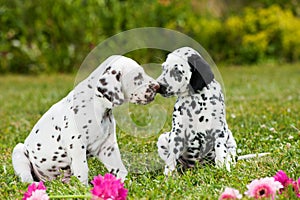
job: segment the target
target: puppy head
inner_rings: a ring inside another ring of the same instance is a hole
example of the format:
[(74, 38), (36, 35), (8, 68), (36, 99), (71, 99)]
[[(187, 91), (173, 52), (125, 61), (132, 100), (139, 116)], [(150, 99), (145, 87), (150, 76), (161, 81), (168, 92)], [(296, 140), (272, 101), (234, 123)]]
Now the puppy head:
[(122, 83), (123, 88), (125, 97), (129, 102), (137, 104), (147, 104), (154, 100), (156, 93), (159, 88), (159, 84), (154, 79), (147, 75), (143, 69), (143, 68), (138, 65), (135, 68), (130, 70), (123, 76)]
[(103, 97), (110, 101), (113, 106), (120, 105), (123, 103), (128, 101), (132, 103), (141, 104), (146, 104), (151, 102), (154, 98), (159, 87), (159, 84), (153, 79), (146, 74), (141, 66), (131, 59), (123, 56), (114, 56), (114, 59), (105, 67), (104, 71), (99, 79), (97, 86), (96, 96)]
[(165, 62), (162, 64), (163, 70), (162, 74), (159, 76), (157, 80), (160, 85), (159, 93), (166, 97), (174, 95), (178, 96), (186, 94), (196, 93), (200, 91), (210, 83), (214, 78), (213, 74), (208, 63), (204, 60), (198, 52), (191, 48), (187, 47), (182, 48), (178, 49), (169, 54)]

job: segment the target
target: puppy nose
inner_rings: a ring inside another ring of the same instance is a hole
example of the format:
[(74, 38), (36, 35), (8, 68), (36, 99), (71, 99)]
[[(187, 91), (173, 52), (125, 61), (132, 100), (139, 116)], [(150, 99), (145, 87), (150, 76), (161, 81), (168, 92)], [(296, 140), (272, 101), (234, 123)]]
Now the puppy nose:
[(160, 86), (158, 91), (157, 92), (161, 94), (165, 94), (167, 89), (166, 86), (165, 86), (161, 84), (158, 86)]
[(155, 84), (151, 85), (151, 87), (154, 91), (158, 91), (160, 87), (160, 85), (158, 84)]

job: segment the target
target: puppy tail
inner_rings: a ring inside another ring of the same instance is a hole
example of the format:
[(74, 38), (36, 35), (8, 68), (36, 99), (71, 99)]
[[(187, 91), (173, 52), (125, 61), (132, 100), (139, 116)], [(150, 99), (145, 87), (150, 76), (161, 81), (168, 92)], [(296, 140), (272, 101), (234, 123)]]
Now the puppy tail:
[(157, 145), (158, 151), (158, 153), (161, 159), (164, 159), (162, 160), (166, 161), (169, 153), (169, 149), (168, 138), (169, 133), (167, 132), (168, 133), (161, 134), (159, 138), (158, 139)]
[(31, 165), (29, 160), (27, 156), (26, 155), (26, 150), (24, 144), (20, 143), (15, 146), (15, 147), (12, 154), (12, 162), (14, 170), (16, 175), (20, 177), (22, 182), (33, 182), (33, 178), (31, 172)]
[(264, 156), (272, 154), (268, 152), (267, 153), (263, 153), (253, 154), (248, 154), (240, 156), (238, 156), (237, 160), (244, 160), (254, 158), (258, 158)]

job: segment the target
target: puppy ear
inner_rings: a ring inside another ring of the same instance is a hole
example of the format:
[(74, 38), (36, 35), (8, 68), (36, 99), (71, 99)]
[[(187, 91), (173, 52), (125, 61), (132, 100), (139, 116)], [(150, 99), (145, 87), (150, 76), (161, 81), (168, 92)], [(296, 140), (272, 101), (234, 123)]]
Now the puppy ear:
[(100, 77), (97, 84), (96, 96), (103, 97), (110, 101), (113, 105), (121, 105), (124, 101), (124, 95), (122, 89), (121, 78), (122, 74), (120, 70), (117, 70), (113, 67), (107, 67), (107, 68)]
[(208, 63), (200, 56), (196, 54), (194, 54), (189, 57), (188, 58), (188, 62), (190, 66), (192, 74), (190, 80), (190, 85), (194, 91), (195, 92), (200, 91), (205, 87), (214, 79), (214, 75)]

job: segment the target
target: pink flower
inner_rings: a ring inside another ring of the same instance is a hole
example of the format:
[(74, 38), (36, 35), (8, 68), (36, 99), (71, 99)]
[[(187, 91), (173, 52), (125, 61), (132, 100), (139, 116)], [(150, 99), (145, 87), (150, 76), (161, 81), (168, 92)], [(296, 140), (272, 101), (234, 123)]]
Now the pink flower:
[(268, 178), (257, 179), (253, 180), (248, 186), (247, 184), (248, 191), (245, 192), (246, 195), (250, 197), (252, 197), (256, 199), (266, 198), (270, 198), (274, 199), (276, 195), (276, 192), (281, 188), (283, 188), (282, 184), (274, 179), (273, 177), (266, 177)]
[(293, 181), (293, 179), (289, 178), (285, 172), (281, 170), (280, 170), (275, 174), (274, 178), (276, 182), (277, 181), (279, 182), (285, 187), (292, 183)]
[(298, 198), (299, 196), (300, 198), (300, 179), (299, 177), (298, 181), (294, 181), (291, 177), (290, 179), (285, 172), (281, 170), (279, 170), (274, 177), (275, 180), (280, 182), (283, 186), (285, 188), (280, 189), (280, 194), (285, 190), (283, 189), (290, 187), (288, 186), (292, 186), (292, 187), (294, 191)]
[(100, 175), (94, 177), (92, 183), (94, 186), (92, 190), (91, 189), (92, 196), (92, 200), (106, 200), (110, 199), (111, 200), (125, 200), (127, 195), (128, 190), (124, 188), (124, 184), (122, 183), (121, 183), (120, 179), (116, 179), (116, 177), (111, 174), (105, 174), (105, 176), (104, 177)]
[(219, 198), (219, 200), (226, 200), (226, 199), (230, 200), (241, 199), (242, 197), (242, 196), (239, 192), (238, 190), (231, 188), (226, 187), (224, 191)]
[(46, 192), (46, 188), (43, 183), (43, 182), (40, 181), (39, 183), (33, 183), (29, 185), (27, 191), (22, 199), (23, 200), (49, 200), (49, 197)]

